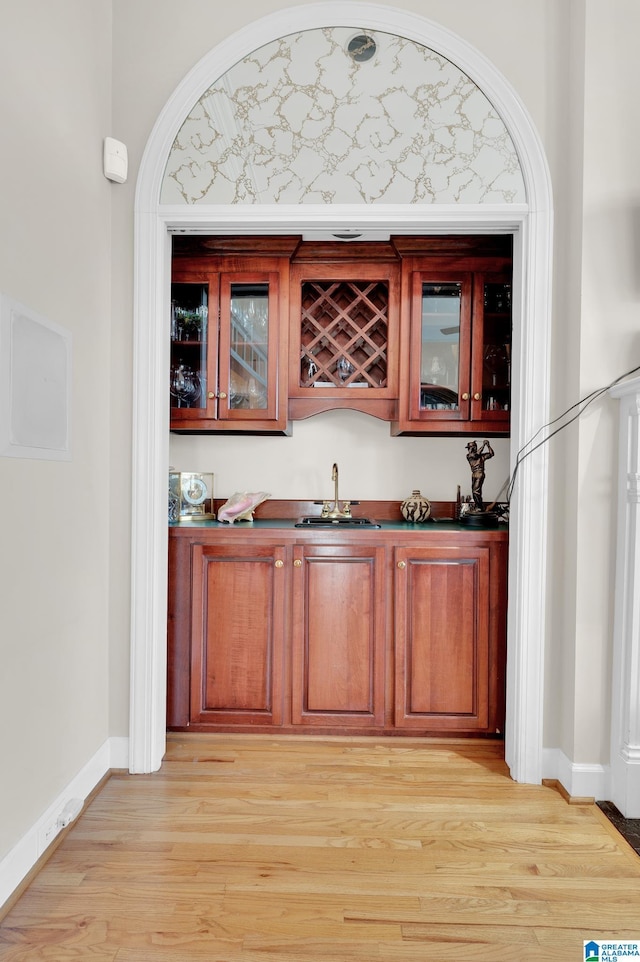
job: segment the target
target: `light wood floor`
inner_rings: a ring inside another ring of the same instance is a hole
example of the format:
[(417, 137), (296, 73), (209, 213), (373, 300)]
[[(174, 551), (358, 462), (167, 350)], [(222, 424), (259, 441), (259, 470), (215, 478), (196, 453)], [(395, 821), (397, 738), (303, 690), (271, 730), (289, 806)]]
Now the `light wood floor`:
[(188, 962), (466, 962), (581, 961), (583, 938), (640, 939), (640, 859), (595, 806), (571, 806), (552, 788), (516, 785), (509, 779), (499, 743), (423, 743), (399, 739), (324, 740), (294, 737), (173, 735), (162, 772), (148, 776), (114, 775), (73, 827), (38, 876), (0, 925), (1, 962)]

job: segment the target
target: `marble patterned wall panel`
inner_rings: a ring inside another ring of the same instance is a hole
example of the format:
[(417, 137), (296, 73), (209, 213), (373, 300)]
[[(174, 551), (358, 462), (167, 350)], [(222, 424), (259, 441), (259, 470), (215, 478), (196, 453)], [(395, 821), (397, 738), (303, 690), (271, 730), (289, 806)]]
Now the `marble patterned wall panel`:
[(304, 204), (523, 203), (527, 199), (516, 150), (502, 120), (481, 90), (457, 67), (428, 48), (394, 35), (375, 33), (375, 56), (359, 64), (346, 52), (350, 40), (361, 31), (345, 28), (327, 28), (301, 32), (264, 45), (230, 69), (205, 92), (182, 124), (169, 155), (160, 198), (163, 204)]

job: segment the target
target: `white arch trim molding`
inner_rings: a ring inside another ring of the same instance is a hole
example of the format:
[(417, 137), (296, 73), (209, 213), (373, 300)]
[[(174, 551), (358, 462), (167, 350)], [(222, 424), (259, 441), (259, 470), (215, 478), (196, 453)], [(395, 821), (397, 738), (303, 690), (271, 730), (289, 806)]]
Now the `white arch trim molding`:
[[(552, 204), (549, 174), (542, 146), (525, 108), (509, 84), (487, 60), (463, 40), (434, 23), (396, 8), (349, 0), (286, 9), (262, 18), (224, 41), (201, 60), (175, 90), (152, 130), (140, 167), (135, 201), (135, 254), (131, 658), (130, 723), (130, 772), (140, 773), (158, 770), (165, 750), (166, 650), (166, 568), (167, 546), (166, 497), (169, 425), (165, 391), (170, 349), (164, 320), (169, 314), (170, 230), (262, 233), (352, 227), (395, 232), (508, 231), (514, 234), (514, 353), (512, 431), (512, 457), (547, 419), (550, 319)], [(455, 63), (484, 91), (504, 121), (518, 152), (526, 188), (527, 205), (444, 205), (270, 206), (160, 206), (159, 197), (166, 161), (176, 133), (192, 106), (215, 79), (265, 42), (305, 29), (353, 25), (400, 35), (430, 48)], [(506, 759), (515, 781), (538, 783), (542, 777), (543, 661), (545, 626), (548, 471), (544, 447), (520, 466), (510, 529), (509, 615), (508, 632)]]

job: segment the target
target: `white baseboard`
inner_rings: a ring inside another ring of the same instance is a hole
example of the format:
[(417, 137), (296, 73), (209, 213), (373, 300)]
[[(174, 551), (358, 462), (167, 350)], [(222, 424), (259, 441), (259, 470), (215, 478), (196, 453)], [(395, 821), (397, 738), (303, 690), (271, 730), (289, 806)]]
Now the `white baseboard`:
[(542, 765), (544, 779), (553, 779), (558, 780), (568, 794), (573, 797), (593, 797), (596, 801), (609, 799), (610, 793), (610, 771), (609, 766), (594, 764), (574, 763), (559, 749), (544, 748), (543, 752)]
[(103, 777), (112, 769), (127, 769), (129, 761), (129, 739), (125, 737), (115, 737), (107, 740), (14, 847), (0, 863), (0, 908), (10, 897), (62, 829), (79, 814), (87, 798)]

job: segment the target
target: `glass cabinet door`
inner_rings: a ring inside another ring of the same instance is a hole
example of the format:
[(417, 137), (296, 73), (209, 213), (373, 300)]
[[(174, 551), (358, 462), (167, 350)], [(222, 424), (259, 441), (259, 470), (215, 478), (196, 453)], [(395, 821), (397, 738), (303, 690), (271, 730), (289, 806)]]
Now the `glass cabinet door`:
[(277, 362), (277, 314), (278, 274), (272, 273), (266, 275), (222, 274), (220, 284), (220, 350), (219, 373), (219, 404), (218, 417), (247, 420), (275, 417)]
[(460, 326), (462, 287), (460, 283), (439, 284), (423, 283), (422, 288), (420, 384), (420, 409), (425, 410), (452, 410), (458, 408)]
[(278, 314), (280, 274), (265, 264), (266, 270), (219, 272), (217, 264), (198, 263), (175, 272), (172, 293), (170, 383), (171, 411), (171, 431), (264, 430), (287, 429), (287, 403), (278, 403), (287, 371), (279, 361), (280, 341), (278, 327)]
[(414, 276), (414, 294), (413, 299), (414, 319), (412, 344), (413, 388), (413, 416), (450, 420), (468, 416), (469, 404), (469, 330), (471, 279), (466, 275), (449, 279), (427, 275), (421, 272)]
[(207, 368), (208, 308), (209, 291), (207, 283), (177, 283), (172, 285), (171, 321), (170, 380), (170, 403), (172, 409), (180, 409), (180, 415), (200, 416), (207, 403)]
[(482, 306), (482, 343), (477, 347), (481, 357), (482, 369), (477, 381), (481, 382), (482, 410), (482, 417), (492, 421), (507, 418), (510, 407), (511, 375), (511, 338), (512, 326), (511, 303), (511, 284), (499, 278), (492, 278), (484, 276), (481, 286)]
[(269, 323), (268, 284), (254, 284), (230, 283), (230, 359), (229, 409), (267, 409)]

